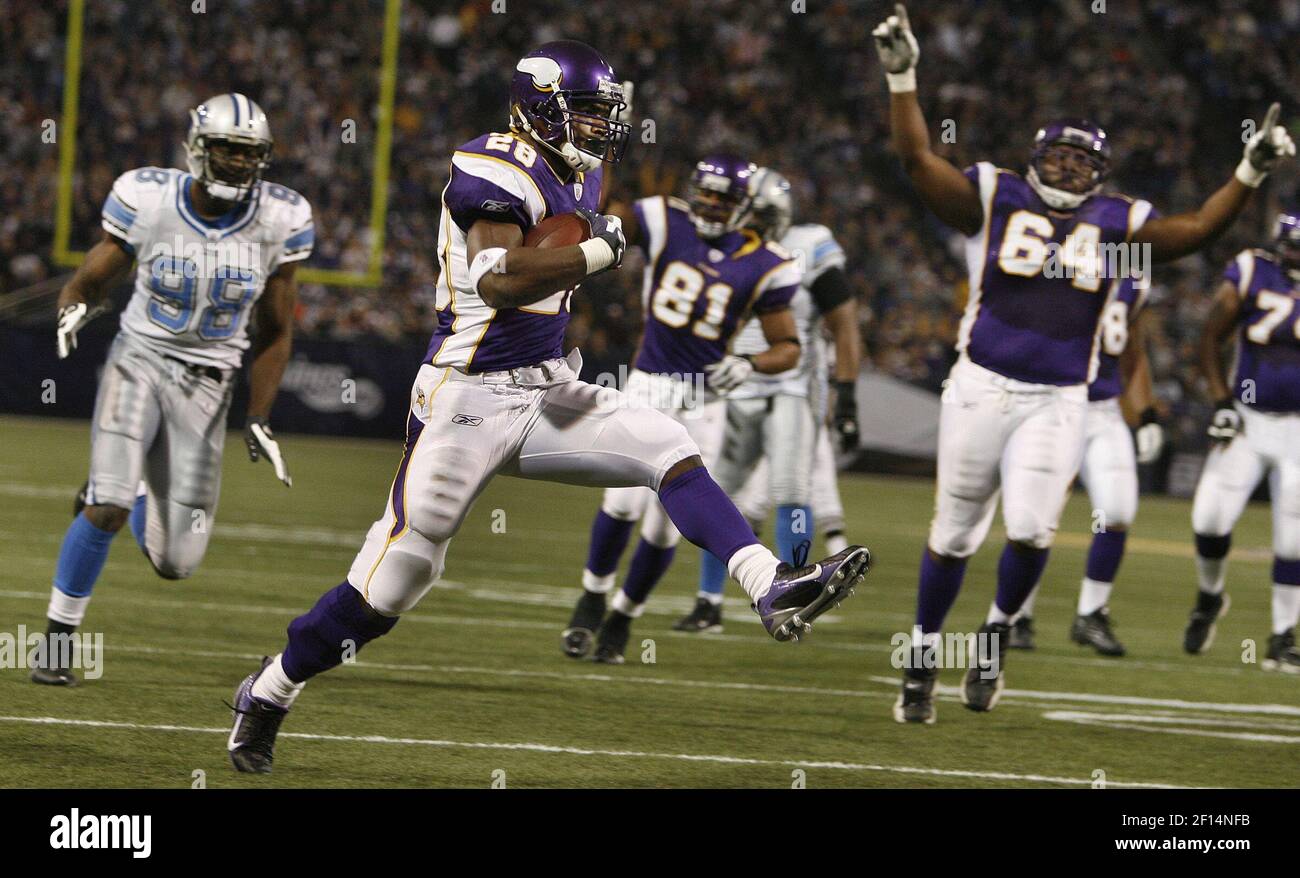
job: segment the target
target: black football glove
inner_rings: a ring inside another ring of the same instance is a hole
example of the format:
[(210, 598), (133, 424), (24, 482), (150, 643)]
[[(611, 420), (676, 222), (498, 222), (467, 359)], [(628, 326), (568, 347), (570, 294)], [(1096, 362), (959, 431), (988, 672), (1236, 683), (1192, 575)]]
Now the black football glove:
[(860, 438), (857, 407), (854, 382), (848, 381), (835, 381), (836, 399), (833, 417), (833, 424), (839, 438), (840, 449), (844, 454), (855, 452), (859, 449)]

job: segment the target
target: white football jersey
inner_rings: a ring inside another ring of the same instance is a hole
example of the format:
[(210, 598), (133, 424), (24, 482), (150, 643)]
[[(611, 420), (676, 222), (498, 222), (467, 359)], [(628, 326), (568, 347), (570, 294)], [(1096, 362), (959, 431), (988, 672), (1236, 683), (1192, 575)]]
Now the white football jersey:
[[(745, 383), (730, 394), (728, 398), (739, 399), (771, 396), (779, 393), (800, 396), (826, 396), (817, 392), (816, 385), (825, 383), (827, 374), (826, 347), (821, 337), (820, 316), (810, 290), (818, 278), (826, 271), (835, 267), (843, 268), (846, 262), (844, 252), (827, 227), (819, 224), (792, 225), (781, 240), (781, 246), (792, 253), (803, 270), (802, 284), (790, 304), (801, 343), (800, 361), (794, 368), (781, 373), (770, 375), (755, 372)], [(733, 349), (735, 354), (757, 354), (769, 349), (759, 319), (749, 321), (737, 336)]]
[(134, 290), (120, 321), (121, 332), (139, 338), (166, 355), (198, 365), (238, 369), (249, 343), (248, 328), (252, 307), (263, 292), (267, 280), (280, 265), (309, 257), (315, 240), (311, 208), (305, 197), (289, 188), (262, 180), (248, 201), (221, 218), (209, 220), (197, 215), (190, 198), (191, 174), (175, 169), (148, 167), (127, 172), (116, 180), (102, 210), (102, 228), (125, 243), (138, 260)]

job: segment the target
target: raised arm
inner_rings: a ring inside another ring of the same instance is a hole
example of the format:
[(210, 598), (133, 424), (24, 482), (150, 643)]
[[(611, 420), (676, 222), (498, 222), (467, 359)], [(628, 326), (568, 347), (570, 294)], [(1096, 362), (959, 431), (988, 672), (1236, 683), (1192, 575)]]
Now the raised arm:
[(1232, 224), (1254, 191), (1279, 162), (1296, 154), (1295, 144), (1282, 126), (1277, 124), (1280, 108), (1277, 102), (1270, 107), (1257, 133), (1247, 141), (1243, 157), (1232, 178), (1215, 192), (1195, 211), (1152, 219), (1144, 224), (1133, 237), (1134, 242), (1151, 244), (1152, 258), (1156, 262), (1172, 260), (1199, 250), (1214, 240)]
[(977, 187), (956, 166), (931, 151), (929, 134), (917, 96), (915, 70), (919, 55), (919, 47), (910, 27), (904, 5), (895, 4), (895, 13), (873, 31), (882, 65), (886, 71), (890, 94), (890, 115), (891, 143), (926, 206), (947, 224), (968, 236), (976, 233), (983, 224), (982, 208)]

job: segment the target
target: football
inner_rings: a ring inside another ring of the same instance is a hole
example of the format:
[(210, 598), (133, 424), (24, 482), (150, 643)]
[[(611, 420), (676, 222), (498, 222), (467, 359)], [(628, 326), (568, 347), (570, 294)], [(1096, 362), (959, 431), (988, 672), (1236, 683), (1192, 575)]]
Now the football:
[(524, 239), (524, 245), (530, 247), (556, 248), (575, 245), (590, 239), (590, 227), (587, 221), (575, 213), (565, 213), (546, 218), (529, 230)]

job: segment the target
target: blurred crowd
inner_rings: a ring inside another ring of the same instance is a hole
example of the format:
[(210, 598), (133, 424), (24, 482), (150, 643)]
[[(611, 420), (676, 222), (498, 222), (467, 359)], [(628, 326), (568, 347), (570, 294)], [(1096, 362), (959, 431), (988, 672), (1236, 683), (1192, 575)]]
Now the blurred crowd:
[[(960, 240), (921, 209), (887, 146), (888, 95), (869, 34), (892, 4), (849, 0), (587, 0), (497, 0), (433, 0), (405, 0), (402, 11), (383, 282), (378, 290), (303, 284), (298, 331), (332, 338), (427, 337), (433, 322), (439, 196), (454, 147), (507, 123), (506, 82), (519, 55), (543, 41), (571, 36), (592, 43), (635, 84), (635, 139), (614, 183), (622, 196), (678, 191), (696, 156), (711, 148), (730, 147), (779, 169), (794, 181), (799, 220), (826, 223), (846, 249), (872, 367), (911, 382), (937, 389), (949, 364), (966, 279)], [(947, 119), (953, 137), (935, 147), (962, 166), (983, 159), (1021, 170), (1036, 127), (1056, 115), (1088, 115), (1108, 129), (1115, 149), (1114, 189), (1152, 200), (1163, 214), (1192, 208), (1227, 179), (1240, 155), (1243, 123), (1281, 99), (1285, 120), (1300, 117), (1300, 0), (965, 2), (912, 3), (912, 22), (921, 42), (920, 91), (932, 133)], [(384, 3), (380, 0), (207, 0), (200, 14), (188, 2), (86, 0), (72, 241), (83, 248), (97, 235), (98, 208), (116, 173), (142, 164), (184, 165), (180, 146), (188, 108), (213, 92), (242, 90), (266, 107), (277, 141), (270, 178), (304, 192), (316, 209), (317, 249), (310, 265), (361, 271), (366, 268)], [(58, 155), (42, 124), (62, 107), (67, 3), (0, 0), (0, 115), (7, 136), (0, 144), (0, 292), (23, 288), (63, 271), (51, 263)], [(1292, 170), (1208, 253), (1157, 269), (1152, 293), (1153, 361), (1159, 392), (1184, 446), (1197, 444), (1207, 409), (1200, 396), (1191, 353), (1215, 278), (1235, 250), (1263, 242), (1273, 211), (1296, 194)], [(628, 361), (640, 328), (640, 262), (634, 258), (574, 299), (571, 339), (600, 371)], [(356, 143), (341, 137), (344, 120), (356, 121)]]

